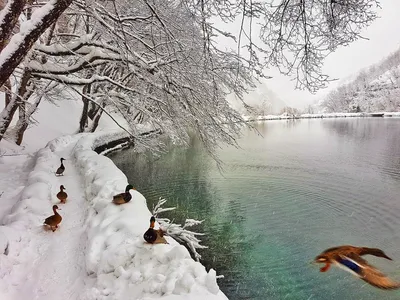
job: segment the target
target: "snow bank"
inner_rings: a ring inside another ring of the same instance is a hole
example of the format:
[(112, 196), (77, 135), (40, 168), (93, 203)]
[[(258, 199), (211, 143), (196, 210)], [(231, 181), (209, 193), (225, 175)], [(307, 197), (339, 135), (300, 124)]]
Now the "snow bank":
[[(126, 177), (109, 158), (99, 155), (92, 150), (98, 144), (124, 134), (114, 132), (106, 134), (84, 134), (60, 137), (48, 143), (46, 147), (38, 151), (27, 167), (31, 171), (27, 177), (26, 185), (14, 203), (8, 215), (3, 218), (0, 228), (0, 299), (28, 299), (33, 292), (41, 299), (50, 299), (59, 288), (65, 299), (99, 300), (104, 299), (166, 299), (170, 300), (185, 299), (227, 299), (218, 286), (216, 272), (211, 269), (208, 273), (203, 265), (192, 260), (187, 249), (167, 236), (168, 244), (149, 245), (144, 242), (143, 234), (149, 227), (150, 212), (147, 207), (146, 198), (136, 190), (130, 203), (119, 206), (110, 203), (114, 194), (124, 191), (127, 181)], [(51, 214), (51, 205), (60, 201), (56, 198), (60, 183), (68, 180), (80, 182), (71, 191), (71, 183), (67, 184), (67, 190), (72, 199), (63, 206), (61, 212), (63, 219), (60, 230), (50, 234), (43, 229), (43, 220)], [(65, 176), (56, 177), (54, 173), (60, 163), (60, 155), (68, 158)], [(77, 242), (82, 243), (74, 248), (68, 246), (71, 241), (59, 248), (56, 244), (73, 234), (68, 230), (73, 230)], [(86, 217), (82, 226), (74, 215), (67, 212), (74, 205), (83, 210)], [(54, 264), (58, 264), (57, 274), (63, 276), (53, 277), (54, 284), (46, 281), (47, 272), (53, 272)], [(70, 285), (69, 280), (81, 282), (84, 287), (80, 288)], [(81, 241), (74, 225), (75, 220), (83, 233)], [(73, 269), (84, 265), (85, 269), (80, 277), (74, 277), (81, 272)], [(72, 249), (79, 252), (70, 253), (69, 258), (63, 261), (62, 257)], [(75, 256), (84, 251), (82, 262)], [(79, 296), (71, 296), (70, 291)]]
[(166, 299), (198, 299), (205, 297), (212, 299), (228, 299), (220, 290), (216, 282), (216, 272), (212, 269), (207, 273), (204, 266), (192, 260), (186, 248), (167, 236), (168, 244), (149, 245), (143, 241), (143, 234), (148, 228), (151, 215), (144, 197), (140, 192), (134, 191), (132, 201), (119, 207), (111, 203), (112, 196), (123, 191), (128, 183), (125, 175), (114, 164), (109, 158), (99, 155), (92, 150), (99, 137), (94, 134), (80, 139), (72, 153), (76, 161), (76, 166), (81, 173), (84, 181), (86, 199), (90, 207), (88, 221), (88, 241), (86, 259), (86, 265), (87, 273), (95, 278), (95, 285), (83, 295), (82, 299), (141, 299), (158, 298), (162, 296)]

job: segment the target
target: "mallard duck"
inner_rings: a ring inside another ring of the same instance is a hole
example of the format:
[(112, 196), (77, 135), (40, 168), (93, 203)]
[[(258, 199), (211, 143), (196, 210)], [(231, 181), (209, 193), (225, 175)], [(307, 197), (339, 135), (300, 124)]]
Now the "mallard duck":
[(154, 227), (155, 223), (155, 219), (153, 215), (150, 220), (150, 228), (145, 232), (143, 236), (145, 241), (152, 244), (158, 244), (160, 243), (167, 244), (169, 243), (165, 240), (163, 231), (161, 229), (155, 230)]
[(62, 203), (64, 204), (66, 201), (68, 196), (66, 192), (64, 192), (65, 187), (62, 184), (60, 187), (60, 192), (57, 193), (57, 197), (61, 202)]
[(62, 158), (60, 159), (61, 163), (60, 167), (56, 170), (56, 176), (59, 175), (57, 176), (63, 175), (63, 173), (65, 170), (65, 166), (63, 164), (63, 160), (67, 160), (63, 158)]
[(60, 216), (56, 210), (59, 209), (57, 205), (53, 205), (53, 209), (54, 215), (51, 216), (45, 219), (44, 224), (50, 226), (53, 232), (58, 228), (58, 224), (62, 221), (62, 217)]
[(329, 270), (332, 263), (360, 278), (373, 286), (383, 289), (395, 289), (400, 287), (400, 284), (393, 281), (374, 267), (368, 264), (361, 256), (366, 255), (372, 255), (385, 258), (392, 261), (382, 250), (377, 248), (358, 247), (347, 245), (327, 249), (315, 258), (314, 262), (319, 263), (325, 263), (325, 266), (320, 269), (321, 272), (325, 272)]
[(131, 184), (127, 185), (124, 193), (116, 194), (118, 195), (113, 196), (113, 203), (118, 205), (123, 204), (129, 202), (132, 198), (132, 194), (131, 196), (130, 190), (134, 190), (134, 188)]

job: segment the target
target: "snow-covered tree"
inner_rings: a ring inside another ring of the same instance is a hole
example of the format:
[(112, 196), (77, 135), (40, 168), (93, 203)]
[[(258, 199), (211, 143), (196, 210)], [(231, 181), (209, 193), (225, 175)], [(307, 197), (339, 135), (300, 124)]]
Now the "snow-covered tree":
[(399, 77), (400, 71), (400, 48), (380, 62), (360, 71), (356, 76), (354, 80), (341, 85), (329, 93), (322, 102), (321, 105), (329, 112), (353, 112), (390, 111), (398, 111), (400, 107), (399, 94), (400, 96), (400, 82)]
[[(16, 81), (11, 91), (16, 94), (0, 115), (0, 140), (7, 129), (17, 107), (24, 111), (24, 105), (33, 94), (38, 86), (48, 86), (49, 82), (61, 84), (79, 94), (84, 104), (80, 125), (80, 131), (93, 131), (102, 113), (118, 112), (127, 120), (130, 128), (125, 128), (140, 144), (141, 138), (136, 132), (136, 124), (143, 122), (150, 124), (175, 140), (184, 143), (188, 141), (188, 132), (196, 132), (211, 154), (219, 141), (235, 144), (235, 138), (240, 128), (237, 122), (241, 120), (240, 116), (230, 107), (225, 99), (228, 93), (235, 93), (240, 99), (251, 85), (254, 77), (266, 76), (263, 71), (266, 66), (278, 66), (282, 73), (296, 77), (299, 89), (305, 87), (313, 91), (324, 86), (328, 78), (321, 73), (322, 61), (329, 52), (358, 38), (360, 30), (376, 18), (375, 10), (379, 2), (371, 0), (350, 0), (345, 3), (327, 0), (286, 0), (261, 2), (245, 1), (155, 1), (145, 0), (130, 2), (125, 0), (107, 1), (66, 1), (50, 0), (46, 3), (32, 5), (26, 1), (9, 0), (0, 15), (1, 36), (5, 42), (0, 55), (0, 85), (5, 84), (13, 72)], [(223, 22), (240, 22), (238, 32), (228, 32), (214, 22), (218, 19)], [(218, 44), (222, 37), (230, 40), (236, 47), (224, 49)], [(258, 42), (254, 38), (254, 31), (259, 29), (261, 38)], [(28, 9), (32, 9), (32, 18), (24, 18)], [(31, 108), (35, 107), (35, 98), (29, 102)], [(28, 120), (27, 115), (21, 114), (21, 120)], [(18, 85), (24, 94), (16, 93)], [(262, 23), (260, 27), (254, 26), (255, 21)], [(12, 22), (4, 23), (11, 18)]]

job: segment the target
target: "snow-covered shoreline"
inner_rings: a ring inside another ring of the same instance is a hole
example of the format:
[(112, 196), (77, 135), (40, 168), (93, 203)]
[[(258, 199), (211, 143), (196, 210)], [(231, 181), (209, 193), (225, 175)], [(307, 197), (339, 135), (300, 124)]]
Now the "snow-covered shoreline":
[[(104, 134), (83, 134), (61, 137), (49, 142), (45, 148), (39, 150), (31, 162), (33, 171), (28, 175), (27, 183), (20, 195), (18, 203), (12, 207), (11, 214), (3, 220), (2, 232), (5, 236), (2, 240), (7, 248), (7, 255), (1, 253), (0, 260), (1, 271), (0, 298), (9, 299), (21, 299), (33, 294), (41, 299), (51, 299), (61, 294), (63, 299), (176, 299), (198, 299), (206, 297), (210, 299), (228, 299), (218, 288), (215, 270), (206, 271), (205, 267), (191, 258), (187, 249), (167, 236), (168, 244), (149, 245), (144, 243), (143, 234), (148, 228), (151, 214), (144, 197), (139, 191), (135, 191), (133, 199), (129, 203), (116, 207), (111, 201), (113, 195), (124, 190), (128, 182), (126, 177), (114, 164), (110, 159), (93, 151), (95, 146), (105, 142), (111, 136), (115, 137), (115, 133)], [(63, 218), (60, 229), (53, 233), (43, 231), (42, 220), (50, 214), (52, 205), (59, 202), (55, 196), (61, 183), (66, 185), (69, 199), (60, 212)], [(58, 166), (60, 156), (67, 158), (65, 175), (60, 177), (54, 176), (54, 171)], [(49, 273), (53, 274), (50, 279), (46, 279)]]
[(339, 118), (372, 117), (383, 114), (383, 117), (400, 117), (400, 112), (377, 112), (375, 113), (322, 113), (312, 114), (290, 115), (286, 114), (278, 115), (269, 115), (253, 117), (251, 116), (243, 116), (243, 119), (247, 122), (259, 121), (270, 120), (283, 120), (302, 119), (306, 119), (329, 118)]

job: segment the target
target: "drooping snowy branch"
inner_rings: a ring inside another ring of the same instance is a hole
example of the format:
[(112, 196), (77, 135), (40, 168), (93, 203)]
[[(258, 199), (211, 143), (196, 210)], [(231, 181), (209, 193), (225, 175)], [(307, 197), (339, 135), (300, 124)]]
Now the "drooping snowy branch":
[(192, 231), (186, 229), (186, 228), (201, 224), (204, 220), (200, 221), (192, 219), (186, 219), (184, 226), (177, 224), (167, 218), (159, 218), (157, 217), (160, 213), (173, 210), (175, 209), (175, 207), (169, 208), (165, 208), (161, 207), (166, 203), (167, 200), (161, 197), (151, 213), (156, 217), (157, 222), (160, 224), (160, 228), (164, 231), (166, 235), (170, 236), (180, 243), (186, 246), (193, 255), (196, 261), (198, 261), (201, 259), (201, 255), (197, 251), (197, 249), (203, 249), (208, 247), (200, 244), (201, 240), (196, 237), (199, 236), (204, 235), (203, 233), (199, 233)]
[(152, 212), (153, 215), (156, 216), (161, 213), (163, 212), (175, 210), (177, 208), (175, 207), (165, 208), (161, 207), (168, 201), (165, 199), (160, 197), (158, 202), (153, 209)]
[[(228, 94), (234, 94), (240, 100), (254, 85), (254, 79), (266, 76), (265, 67), (275, 66), (298, 81), (298, 86), (315, 90), (323, 86), (328, 80), (321, 72), (322, 63), (327, 53), (358, 38), (361, 30), (376, 18), (375, 8), (380, 4), (374, 0), (348, 0), (345, 5), (328, 0), (312, 0), (296, 1), (280, 0), (264, 4), (252, 1), (200, 1), (176, 1), (118, 0), (114, 1), (48, 0), (47, 4), (40, 3), (34, 6), (31, 20), (24, 21), (0, 55), (0, 86), (7, 80), (18, 65), (30, 72), (32, 81), (54, 81), (79, 90), (83, 104), (82, 115), (79, 121), (79, 131), (94, 131), (103, 111), (111, 111), (120, 114), (130, 127), (128, 131), (141, 143), (135, 128), (138, 124), (146, 124), (174, 139), (174, 142), (186, 145), (190, 142), (189, 132), (194, 132), (200, 139), (208, 153), (218, 160), (215, 150), (221, 142), (234, 146), (243, 126), (241, 115), (230, 106), (226, 98)], [(237, 32), (220, 28), (214, 19), (230, 22), (240, 19), (242, 24)], [(231, 49), (221, 49), (217, 36), (227, 38), (235, 44)], [(14, 107), (3, 111), (9, 121)], [(257, 44), (253, 37), (257, 28), (261, 38)], [(0, 122), (1, 132), (9, 125), (8, 121), (2, 124), (3, 118)], [(35, 42), (30, 56), (25, 56)], [(10, 5), (22, 0), (9, 0)], [(16, 70), (13, 77), (20, 80)], [(261, 24), (256, 28), (252, 24), (257, 22)]]

